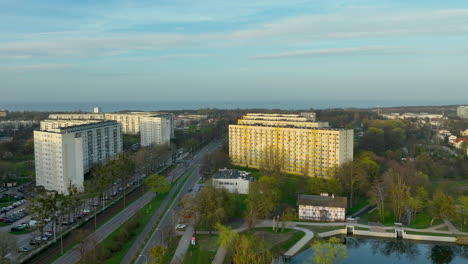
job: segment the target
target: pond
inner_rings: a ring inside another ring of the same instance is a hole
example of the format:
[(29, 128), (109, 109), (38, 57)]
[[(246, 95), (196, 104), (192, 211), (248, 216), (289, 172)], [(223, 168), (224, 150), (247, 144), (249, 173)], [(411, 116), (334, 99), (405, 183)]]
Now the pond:
[[(436, 244), (424, 243), (407, 240), (389, 240), (359, 237), (347, 237), (346, 241), (347, 253), (347, 258), (341, 264), (384, 264), (388, 263), (407, 264), (432, 263), (433, 264), (464, 264), (468, 263), (468, 247), (464, 246), (460, 246), (453, 244)], [(312, 256), (312, 250), (308, 249), (284, 263), (293, 264), (313, 263), (310, 259)]]

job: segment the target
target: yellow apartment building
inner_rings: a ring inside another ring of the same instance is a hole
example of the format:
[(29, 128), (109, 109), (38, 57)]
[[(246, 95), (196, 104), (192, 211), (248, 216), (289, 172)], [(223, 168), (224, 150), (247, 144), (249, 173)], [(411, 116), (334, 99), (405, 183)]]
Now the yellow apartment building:
[[(229, 152), (232, 163), (239, 166), (256, 168), (267, 167), (278, 163), (283, 172), (293, 174), (323, 177), (331, 176), (334, 169), (346, 162), (353, 160), (353, 130), (347, 129), (337, 129), (329, 128), (327, 122), (313, 122), (301, 119), (301, 115), (287, 115), (284, 120), (278, 115), (248, 114), (239, 120), (237, 125), (229, 125)], [(297, 121), (291, 120), (298, 117)]]

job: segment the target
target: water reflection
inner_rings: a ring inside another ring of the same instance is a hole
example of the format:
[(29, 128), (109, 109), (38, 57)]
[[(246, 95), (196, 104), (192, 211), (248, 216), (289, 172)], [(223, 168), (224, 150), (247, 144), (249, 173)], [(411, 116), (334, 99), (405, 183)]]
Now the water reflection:
[[(390, 240), (355, 237), (349, 237), (345, 239), (348, 253), (348, 257), (341, 263), (346, 264), (352, 264), (356, 263), (363, 264), (372, 264), (376, 263), (381, 264), (389, 263), (406, 264), (424, 263), (443, 264), (464, 264), (468, 263), (468, 247), (460, 246), (453, 244), (435, 244), (421, 243), (409, 240)], [(296, 264), (311, 263), (312, 251), (309, 249), (297, 255), (286, 263)]]

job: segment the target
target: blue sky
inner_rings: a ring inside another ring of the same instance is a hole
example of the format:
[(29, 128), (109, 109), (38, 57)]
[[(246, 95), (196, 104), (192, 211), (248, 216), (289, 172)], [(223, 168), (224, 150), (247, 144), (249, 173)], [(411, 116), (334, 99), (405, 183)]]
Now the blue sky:
[(68, 1), (48, 0), (34, 1), (0, 0), (0, 103), (38, 102), (125, 101), (142, 101), (273, 100), (383, 100), (420, 100), (463, 103), (468, 100), (468, 2), (455, 0), (447, 1), (425, 0), (363, 1), (244, 0), (228, 1), (202, 0), (129, 1), (92, 0)]

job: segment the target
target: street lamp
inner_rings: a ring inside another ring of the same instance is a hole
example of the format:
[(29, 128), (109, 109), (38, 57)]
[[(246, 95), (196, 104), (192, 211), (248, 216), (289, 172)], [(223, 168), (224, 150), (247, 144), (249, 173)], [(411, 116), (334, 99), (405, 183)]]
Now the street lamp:
[(146, 255), (143, 255), (141, 254), (137, 257), (145, 257), (146, 260), (145, 263), (148, 264), (148, 259)]

